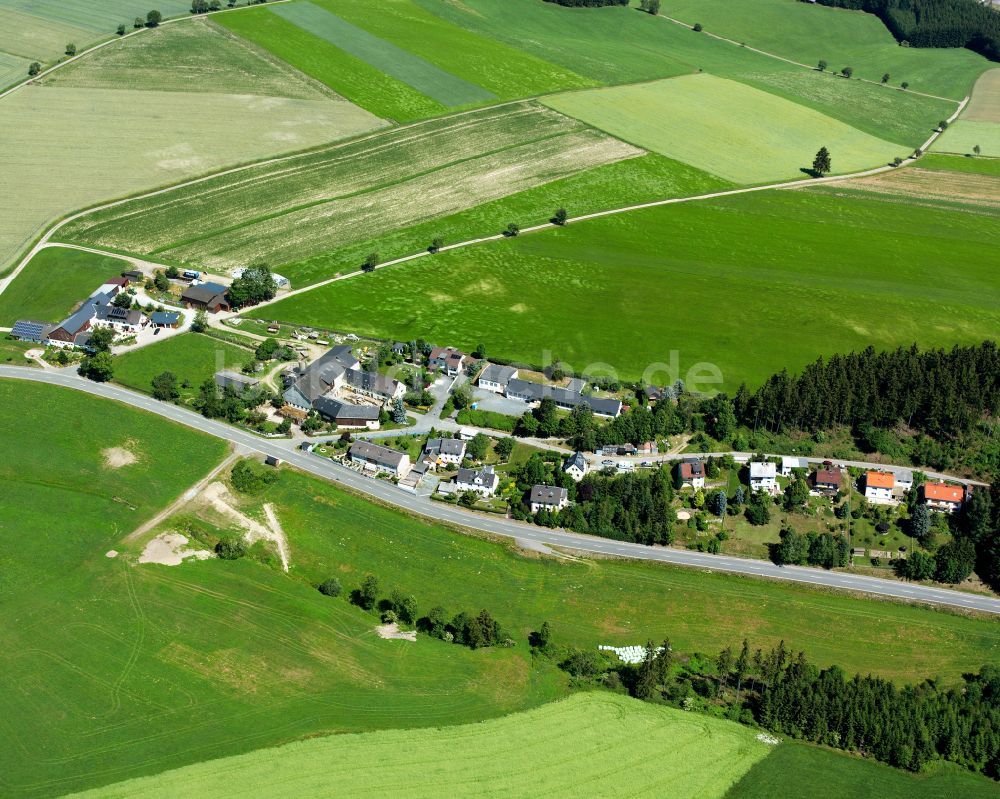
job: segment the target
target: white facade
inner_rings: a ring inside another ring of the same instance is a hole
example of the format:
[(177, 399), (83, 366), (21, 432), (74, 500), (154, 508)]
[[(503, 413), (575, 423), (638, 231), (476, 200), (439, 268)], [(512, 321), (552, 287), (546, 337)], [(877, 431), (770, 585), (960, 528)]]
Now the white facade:
[(761, 490), (773, 495), (778, 492), (778, 485), (776, 479), (777, 471), (776, 464), (769, 462), (752, 462), (750, 465), (750, 487), (752, 491), (757, 491)]

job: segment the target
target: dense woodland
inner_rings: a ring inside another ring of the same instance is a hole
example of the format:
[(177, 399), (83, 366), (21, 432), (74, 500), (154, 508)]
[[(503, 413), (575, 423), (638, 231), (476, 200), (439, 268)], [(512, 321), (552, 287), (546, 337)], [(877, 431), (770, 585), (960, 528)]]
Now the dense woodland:
[(864, 11), (878, 15), (896, 39), (915, 47), (966, 47), (994, 61), (1000, 61), (1000, 13), (975, 0), (815, 0), (823, 5)]

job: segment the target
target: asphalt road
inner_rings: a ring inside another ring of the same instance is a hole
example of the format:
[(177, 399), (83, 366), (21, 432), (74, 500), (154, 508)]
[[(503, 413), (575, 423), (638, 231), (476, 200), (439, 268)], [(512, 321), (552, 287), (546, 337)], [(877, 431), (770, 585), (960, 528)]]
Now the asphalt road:
[(354, 490), (418, 515), (459, 526), (542, 546), (551, 546), (583, 552), (775, 579), (840, 590), (859, 592), (905, 601), (919, 602), (1000, 615), (1000, 598), (858, 575), (800, 567), (779, 567), (769, 562), (615, 541), (559, 530), (554, 530), (469, 512), (419, 496), (386, 482), (368, 477), (320, 456), (298, 450), (296, 442), (286, 439), (266, 439), (213, 420), (207, 419), (192, 411), (114, 385), (95, 383), (83, 379), (68, 371), (46, 371), (24, 367), (0, 366), (0, 378), (21, 379), (67, 387), (145, 410), (259, 453), (274, 456), (301, 470), (349, 487)]

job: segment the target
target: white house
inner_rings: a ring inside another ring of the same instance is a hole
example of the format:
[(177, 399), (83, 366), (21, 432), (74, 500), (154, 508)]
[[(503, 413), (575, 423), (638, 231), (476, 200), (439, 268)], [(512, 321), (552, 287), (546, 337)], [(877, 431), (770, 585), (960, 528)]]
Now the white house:
[(895, 487), (895, 478), (894, 474), (890, 472), (868, 471), (865, 476), (865, 490), (864, 494), (866, 499), (872, 502), (882, 504), (887, 504), (893, 502), (893, 491)]
[(922, 488), (924, 502), (929, 509), (951, 513), (961, 508), (965, 498), (964, 486), (941, 483), (925, 483)]
[(781, 475), (784, 477), (791, 477), (796, 469), (808, 469), (808, 461), (804, 458), (786, 456), (782, 456), (781, 461)]
[(777, 472), (776, 464), (772, 462), (759, 462), (755, 461), (750, 463), (749, 469), (750, 475), (750, 487), (752, 491), (757, 491), (761, 490), (773, 495), (778, 492), (778, 485), (776, 480)]
[(685, 458), (678, 466), (681, 487), (688, 486), (695, 490), (704, 488), (705, 484), (705, 466), (703, 461), (698, 458)]
[(913, 484), (913, 474), (911, 470), (905, 469), (897, 469), (893, 471), (895, 482), (894, 492), (899, 495), (904, 494), (912, 488)]
[(480, 470), (468, 469), (459, 469), (455, 479), (455, 487), (458, 492), (472, 491), (484, 497), (490, 497), (494, 495), (499, 483), (499, 479), (492, 466), (485, 466)]
[(586, 475), (588, 468), (586, 460), (582, 452), (577, 452), (567, 460), (563, 467), (563, 471), (571, 477), (575, 482), (579, 482)]
[(467, 443), (461, 439), (447, 438), (429, 438), (425, 445), (424, 458), (435, 464), (450, 464), (457, 465), (462, 463), (466, 453)]
[(480, 373), (477, 382), (478, 387), (497, 394), (504, 394), (508, 384), (512, 379), (517, 379), (519, 375), (519, 370), (513, 367), (490, 364)]
[(407, 454), (363, 440), (357, 440), (352, 445), (349, 452), (351, 461), (356, 464), (363, 466), (366, 470), (377, 472), (387, 472), (400, 479), (406, 476), (411, 468), (410, 460)]
[(543, 485), (534, 485), (530, 493), (530, 505), (532, 514), (544, 510), (554, 512), (558, 512), (569, 505), (568, 492), (565, 488)]

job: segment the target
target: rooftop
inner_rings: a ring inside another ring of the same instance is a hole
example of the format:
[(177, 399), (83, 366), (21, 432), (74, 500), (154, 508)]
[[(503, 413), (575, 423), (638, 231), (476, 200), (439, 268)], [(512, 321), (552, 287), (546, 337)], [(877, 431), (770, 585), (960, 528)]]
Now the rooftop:
[(890, 472), (868, 471), (866, 474), (866, 487), (886, 488), (891, 489), (895, 487), (895, 476)]

